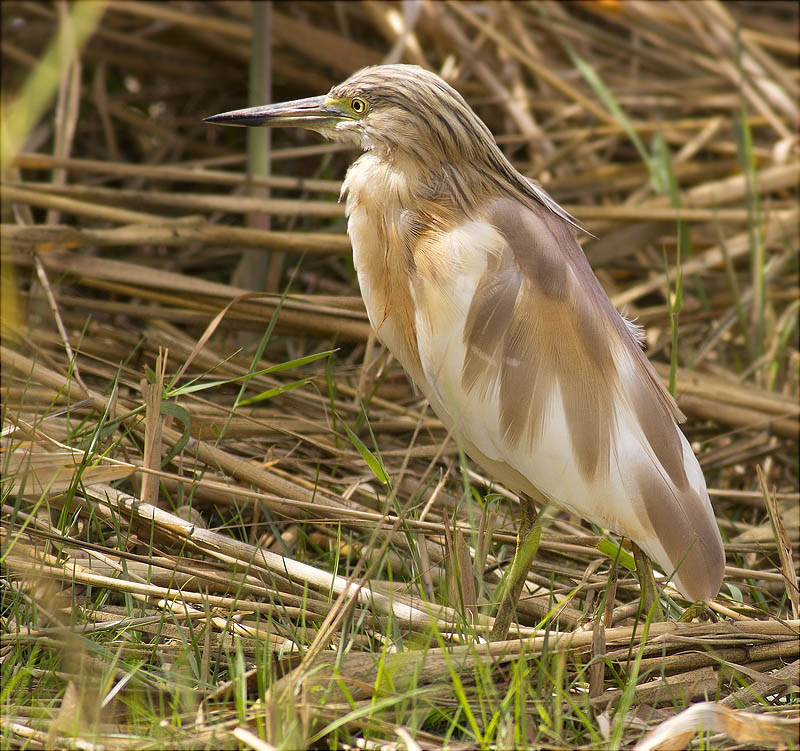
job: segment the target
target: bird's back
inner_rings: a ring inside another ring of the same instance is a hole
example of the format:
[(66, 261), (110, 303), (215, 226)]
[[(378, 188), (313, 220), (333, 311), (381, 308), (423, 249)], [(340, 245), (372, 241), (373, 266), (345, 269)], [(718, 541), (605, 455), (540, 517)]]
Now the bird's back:
[(718, 592), (724, 566), (723, 550), (699, 464), (677, 424), (680, 412), (642, 352), (630, 326), (617, 314), (590, 268), (566, 220), (542, 205), (498, 194), (469, 216), (436, 195), (414, 195), (414, 177), (368, 152), (352, 166), (345, 183), (351, 240), (362, 293), (373, 326), (445, 423), (454, 427), (468, 454), (510, 488), (540, 496), (635, 541), (669, 573), (676, 571), (675, 582), (689, 599), (708, 599)]

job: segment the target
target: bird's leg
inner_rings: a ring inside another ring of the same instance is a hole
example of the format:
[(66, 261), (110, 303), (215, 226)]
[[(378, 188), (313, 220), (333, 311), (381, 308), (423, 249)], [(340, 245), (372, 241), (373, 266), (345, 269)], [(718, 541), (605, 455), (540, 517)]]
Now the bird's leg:
[(636, 575), (640, 585), (641, 597), (645, 613), (649, 614), (653, 609), (652, 622), (659, 622), (664, 621), (664, 615), (661, 607), (658, 588), (653, 573), (652, 564), (649, 558), (636, 543), (632, 543), (632, 550), (636, 567)]
[(514, 559), (501, 584), (501, 598), (490, 637), (492, 641), (504, 640), (507, 636), (515, 610), (534, 557), (538, 549), (541, 532), (541, 524), (533, 501), (523, 493), (520, 498), (521, 504), (521, 516)]

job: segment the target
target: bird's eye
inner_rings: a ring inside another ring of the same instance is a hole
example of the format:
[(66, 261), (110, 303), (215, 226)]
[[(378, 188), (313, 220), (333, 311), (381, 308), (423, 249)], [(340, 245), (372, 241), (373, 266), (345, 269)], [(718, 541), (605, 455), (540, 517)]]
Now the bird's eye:
[(367, 107), (367, 103), (363, 99), (359, 98), (353, 98), (351, 101), (351, 108), (355, 114), (362, 114), (366, 111)]

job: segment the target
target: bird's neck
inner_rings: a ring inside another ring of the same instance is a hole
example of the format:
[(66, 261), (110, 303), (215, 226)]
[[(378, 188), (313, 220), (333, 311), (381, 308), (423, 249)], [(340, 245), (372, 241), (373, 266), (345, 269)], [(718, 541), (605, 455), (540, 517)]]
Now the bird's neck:
[(348, 208), (356, 203), (367, 202), (374, 205), (376, 211), (386, 216), (397, 212), (427, 223), (448, 220), (451, 226), (474, 216), (480, 205), (498, 193), (497, 188), (486, 180), (484, 172), (470, 165), (444, 164), (426, 164), (402, 154), (368, 151), (357, 159), (350, 168), (343, 184), (342, 195), (348, 195)]

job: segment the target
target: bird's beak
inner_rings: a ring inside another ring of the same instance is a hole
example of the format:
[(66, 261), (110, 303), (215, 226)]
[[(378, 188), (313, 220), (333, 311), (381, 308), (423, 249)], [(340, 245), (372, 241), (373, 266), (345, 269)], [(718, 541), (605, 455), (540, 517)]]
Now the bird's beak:
[(328, 125), (333, 125), (343, 119), (344, 113), (324, 95), (286, 102), (271, 104), (221, 113), (204, 118), (205, 122), (224, 125), (240, 126), (301, 127), (314, 129)]

